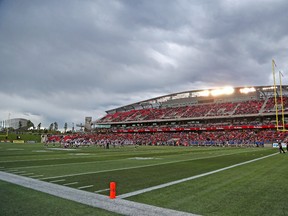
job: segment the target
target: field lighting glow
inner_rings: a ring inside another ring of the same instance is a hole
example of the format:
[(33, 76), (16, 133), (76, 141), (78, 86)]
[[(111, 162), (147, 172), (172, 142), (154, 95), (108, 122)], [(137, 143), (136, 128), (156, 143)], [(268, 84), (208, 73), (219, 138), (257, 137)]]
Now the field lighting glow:
[(235, 90), (233, 89), (235, 88), (229, 87), (225, 87), (223, 88), (215, 89), (210, 91), (211, 95), (214, 96), (225, 95), (229, 95), (233, 94)]
[(257, 90), (253, 87), (249, 88), (247, 87), (245, 88), (243, 88), (239, 90), (241, 94), (242, 93), (247, 94), (251, 92), (255, 92)]
[(198, 92), (198, 96), (204, 96), (205, 97), (210, 95), (210, 94), (209, 90), (203, 90), (205, 91)]

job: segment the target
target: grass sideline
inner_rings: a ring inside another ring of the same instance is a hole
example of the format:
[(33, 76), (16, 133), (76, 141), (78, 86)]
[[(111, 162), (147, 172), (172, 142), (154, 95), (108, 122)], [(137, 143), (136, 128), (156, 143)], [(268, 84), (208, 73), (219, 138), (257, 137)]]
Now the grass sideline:
[[(137, 149), (132, 147), (105, 149), (93, 147), (76, 149), (71, 151), (67, 151), (54, 148), (46, 148), (39, 144), (6, 144), (0, 143), (0, 170), (27, 176), (36, 176), (50, 182), (55, 180), (55, 184), (67, 184), (75, 182), (71, 187), (78, 188), (93, 185), (82, 190), (95, 191), (107, 189), (110, 181), (117, 181), (117, 194), (122, 194), (203, 173), (274, 153), (277, 149), (251, 148), (239, 148), (189, 147), (162, 147), (141, 146)], [(204, 215), (283, 215), (288, 210), (285, 206), (286, 195), (288, 191), (284, 184), (287, 178), (287, 155), (280, 154), (275, 156), (208, 176), (158, 190), (127, 198), (130, 200), (162, 207)], [(34, 199), (40, 202), (39, 206), (53, 205), (45, 202), (48, 195), (2, 182), (0, 182), (1, 195), (0, 208), (5, 209), (8, 214), (15, 208), (15, 203), (10, 201), (23, 196), (23, 201), (18, 201), (22, 213), (29, 212), (29, 194), (33, 194)], [(79, 212), (72, 215), (86, 215), (86, 211), (92, 211), (89, 207), (81, 207)], [(69, 215), (69, 209), (64, 208), (63, 215)], [(111, 213), (99, 210), (101, 215), (109, 215)], [(103, 191), (99, 194), (108, 195), (108, 191)], [(49, 199), (60, 199), (49, 195)], [(29, 190), (23, 194), (22, 190)], [(71, 202), (72, 206), (77, 204)], [(283, 200), (283, 204), (278, 200)], [(98, 210), (94, 208), (96, 214)], [(95, 214), (91, 212), (89, 216)], [(27, 213), (22, 215), (32, 215)], [(69, 203), (70, 201), (62, 200)]]

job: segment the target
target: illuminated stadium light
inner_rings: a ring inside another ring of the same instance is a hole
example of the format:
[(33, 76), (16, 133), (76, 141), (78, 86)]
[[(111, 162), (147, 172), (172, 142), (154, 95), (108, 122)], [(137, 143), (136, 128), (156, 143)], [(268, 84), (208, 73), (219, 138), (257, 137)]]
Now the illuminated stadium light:
[(262, 90), (269, 90), (274, 89), (274, 86), (270, 86), (272, 87), (263, 87)]
[(205, 90), (203, 91), (197, 92), (197, 96), (201, 96), (199, 97), (204, 96), (205, 97), (210, 95), (210, 94), (209, 90)]
[(223, 88), (212, 90), (211, 91), (211, 95), (214, 96), (225, 95), (229, 95), (233, 94), (235, 90), (233, 89), (235, 88), (229, 87), (225, 87)]
[(257, 90), (253, 87), (249, 87), (251, 88), (245, 87), (247, 88), (243, 88), (239, 90), (241, 94), (242, 93), (247, 94), (251, 92), (255, 92)]

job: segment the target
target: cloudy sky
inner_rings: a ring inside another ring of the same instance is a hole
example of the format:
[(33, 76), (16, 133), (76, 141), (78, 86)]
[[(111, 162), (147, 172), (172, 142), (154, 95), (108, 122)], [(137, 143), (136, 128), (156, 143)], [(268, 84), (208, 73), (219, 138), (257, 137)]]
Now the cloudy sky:
[(40, 122), (44, 128), (56, 121), (61, 129), (67, 121), (69, 128), (74, 123), (84, 122), (85, 116), (91, 116), (94, 120), (105, 115), (105, 111), (114, 108), (154, 97), (176, 92), (214, 87), (229, 86), (273, 85), (271, 63), (274, 58), (278, 68), (284, 75), (283, 84), (287, 83), (288, 77), (288, 0), (152, 0), (28, 0), (0, 0), (0, 121), (9, 118), (28, 118), (37, 126)]

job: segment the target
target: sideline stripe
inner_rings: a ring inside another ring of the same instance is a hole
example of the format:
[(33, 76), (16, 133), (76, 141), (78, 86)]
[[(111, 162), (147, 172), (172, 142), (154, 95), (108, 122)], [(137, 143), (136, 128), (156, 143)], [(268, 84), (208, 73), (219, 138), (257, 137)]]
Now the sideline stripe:
[(121, 199), (109, 199), (109, 197), (91, 192), (86, 191), (47, 182), (45, 182), (34, 179), (0, 171), (0, 179), (4, 181), (19, 185), (28, 188), (42, 192), (62, 198), (102, 209), (119, 214), (131, 216), (139, 215), (144, 216), (198, 216), (194, 214), (178, 211), (140, 203), (135, 202)]
[[(106, 172), (110, 172), (117, 171), (133, 169), (149, 167), (157, 166), (162, 165), (176, 163), (184, 162), (189, 161), (199, 160), (211, 158), (226, 156), (235, 154), (239, 154), (237, 153), (231, 153), (229, 154), (225, 154), (210, 156), (201, 157), (197, 158), (182, 160), (172, 161), (160, 163), (145, 165), (140, 166), (136, 166), (121, 168), (106, 170), (102, 170), (98, 171), (81, 173), (77, 173), (65, 175), (49, 177), (42, 178), (39, 180), (47, 180), (56, 178), (60, 178), (67, 177), (83, 175), (101, 173)], [(243, 153), (245, 153), (244, 151)]]
[(159, 185), (144, 189), (128, 193), (124, 194), (118, 196), (118, 198), (126, 198), (144, 193), (159, 189), (177, 184), (184, 182), (202, 177), (216, 173), (230, 169), (236, 167), (246, 164), (250, 163), (267, 158), (275, 155), (280, 153), (275, 153), (273, 154), (251, 160), (236, 164), (226, 167), (216, 170), (190, 177), (174, 181)]

